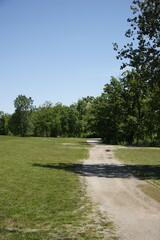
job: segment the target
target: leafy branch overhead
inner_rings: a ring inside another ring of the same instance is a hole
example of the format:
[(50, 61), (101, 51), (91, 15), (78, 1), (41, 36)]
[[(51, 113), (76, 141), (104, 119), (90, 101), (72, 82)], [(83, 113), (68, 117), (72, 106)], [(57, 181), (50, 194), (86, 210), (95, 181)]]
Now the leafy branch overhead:
[[(134, 68), (143, 75), (146, 81), (148, 81), (152, 83), (156, 81), (160, 87), (159, 75), (160, 77), (160, 51), (159, 53), (160, 47), (160, 0), (146, 0), (142, 1), (136, 0), (138, 1), (133, 1), (133, 6), (130, 7), (133, 13), (133, 18), (128, 18), (128, 22), (130, 23), (130, 29), (126, 30), (125, 36), (130, 39), (130, 42), (121, 49), (120, 50), (117, 43), (113, 43), (114, 49), (118, 52), (117, 58), (123, 61), (121, 68), (128, 66), (130, 66)], [(128, 59), (128, 62), (125, 60)]]

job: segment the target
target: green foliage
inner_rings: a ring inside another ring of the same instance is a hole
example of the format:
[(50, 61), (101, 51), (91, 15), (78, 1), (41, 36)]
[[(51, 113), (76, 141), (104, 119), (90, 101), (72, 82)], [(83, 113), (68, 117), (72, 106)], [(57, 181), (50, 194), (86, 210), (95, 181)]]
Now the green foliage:
[(30, 133), (31, 127), (31, 114), (33, 102), (34, 101), (30, 98), (25, 97), (27, 96), (19, 95), (15, 100), (14, 102), (15, 110), (14, 114), (12, 115), (10, 120), (9, 123), (9, 127), (11, 132), (15, 135), (23, 136), (23, 137), (28, 135)]
[(153, 108), (151, 95), (149, 90), (146, 85), (141, 79), (138, 73), (133, 70), (124, 72), (119, 80), (112, 77), (110, 84), (106, 84), (103, 92), (100, 98), (99, 96), (94, 103), (96, 120), (96, 129), (99, 134), (103, 139), (104, 141), (112, 144), (123, 143), (132, 144), (155, 145), (159, 145), (160, 141), (159, 132), (160, 124), (158, 120), (157, 110)]
[(126, 62), (123, 63), (122, 67), (128, 65), (135, 68), (143, 77), (144, 81), (157, 82), (159, 86), (160, 66), (159, 67), (160, 57), (159, 53), (160, 41), (160, 13), (159, 8), (160, 10), (160, 4), (159, 0), (147, 0), (141, 1), (137, 0), (133, 2), (134, 6), (131, 7), (134, 17), (127, 20), (130, 22), (130, 29), (126, 31), (126, 37), (130, 39), (130, 43), (124, 46), (124, 49), (118, 50), (118, 45), (114, 43), (114, 49), (119, 51), (117, 58), (122, 60), (127, 58), (129, 61), (128, 63)]
[(32, 109), (33, 101), (30, 96), (28, 99), (27, 97), (23, 95), (19, 95), (14, 101), (14, 106), (16, 110), (16, 111), (21, 112), (26, 112)]
[(93, 111), (94, 105), (94, 97), (90, 96), (86, 97), (79, 100), (78, 101), (76, 105), (76, 108), (78, 112), (79, 128), (80, 131), (79, 136), (84, 137), (93, 136), (97, 136), (97, 134), (95, 130), (94, 123), (95, 120)]
[[(160, 54), (159, 50), (160, 46), (160, 4), (159, 0), (143, 0), (145, 1), (134, 0), (131, 9), (133, 12), (134, 17), (127, 20), (130, 24), (130, 29), (126, 31), (125, 35), (130, 42), (121, 49), (120, 50), (117, 43), (113, 43), (114, 50), (118, 51), (117, 59), (123, 60), (122, 69), (128, 65), (129, 66), (135, 69), (133, 76), (133, 70), (130, 75), (128, 72), (128, 77), (123, 78), (127, 90), (128, 100), (126, 101), (126, 105), (128, 112), (126, 116), (126, 119), (128, 123), (129, 129), (133, 129), (133, 137), (127, 142), (132, 143), (132, 142), (144, 144), (160, 144), (160, 63)], [(130, 108), (131, 101), (133, 104), (132, 108)]]
[[(96, 99), (95, 103), (95, 107), (96, 121), (97, 121), (96, 126), (97, 131), (101, 137), (107, 141), (109, 143), (113, 143), (117, 142), (117, 138), (121, 138), (118, 136), (118, 130), (121, 120), (121, 104), (122, 106), (121, 99), (121, 84), (118, 80), (113, 77), (112, 78), (110, 84), (106, 84), (104, 89), (104, 93), (100, 97)], [(119, 135), (121, 135), (120, 131)]]
[(0, 135), (9, 135), (10, 133), (8, 124), (11, 116), (8, 114), (4, 114), (4, 112), (0, 111)]
[(38, 108), (35, 108), (32, 114), (33, 132), (33, 136), (37, 136), (56, 137), (60, 136), (63, 137), (84, 137), (89, 135), (92, 134), (91, 125), (90, 120), (93, 115), (91, 113), (92, 103), (94, 98), (92, 97), (89, 97), (81, 99), (75, 104), (73, 104), (69, 107), (61, 104), (62, 103), (57, 103), (57, 104), (53, 106), (52, 104), (47, 102), (42, 106)]
[(58, 103), (54, 106), (50, 105), (51, 106), (48, 106), (44, 104), (42, 107), (36, 108), (32, 115), (33, 124), (34, 128), (33, 133), (34, 136), (41, 136), (54, 137), (61, 136), (65, 137), (70, 136), (70, 137), (79, 135), (77, 133), (77, 124), (78, 119), (76, 110), (70, 107), (64, 106), (60, 103)]

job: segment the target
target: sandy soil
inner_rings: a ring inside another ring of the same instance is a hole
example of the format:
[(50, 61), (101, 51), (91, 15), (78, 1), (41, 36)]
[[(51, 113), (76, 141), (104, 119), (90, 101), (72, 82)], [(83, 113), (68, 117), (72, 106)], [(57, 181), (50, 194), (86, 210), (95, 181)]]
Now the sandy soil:
[(98, 142), (89, 140), (90, 144), (94, 144), (94, 147), (90, 149), (90, 155), (89, 159), (85, 160), (83, 167), (83, 173), (86, 179), (88, 187), (88, 193), (94, 201), (99, 203), (101, 209), (106, 215), (110, 217), (112, 221), (116, 224), (117, 228), (117, 232), (122, 240), (160, 240), (160, 204), (151, 198), (145, 195), (138, 187), (138, 186), (146, 183), (137, 179), (132, 176), (128, 171), (125, 166), (116, 160), (115, 159), (112, 151), (115, 147), (115, 146), (99, 144)]

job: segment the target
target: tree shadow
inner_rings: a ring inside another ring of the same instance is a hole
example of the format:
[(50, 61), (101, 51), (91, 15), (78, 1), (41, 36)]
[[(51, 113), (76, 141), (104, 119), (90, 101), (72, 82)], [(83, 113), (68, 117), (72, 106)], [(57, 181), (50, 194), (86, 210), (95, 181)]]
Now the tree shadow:
[(0, 227), (0, 233), (8, 233), (6, 232), (13, 233), (19, 233), (20, 231), (16, 229), (14, 229), (4, 228)]
[(152, 179), (156, 180), (160, 179), (160, 165), (119, 165), (111, 164), (113, 165), (105, 164), (91, 164), (93, 165), (85, 164), (70, 164), (66, 163), (48, 164), (43, 164), (35, 163), (31, 166), (38, 167), (49, 168), (53, 169), (62, 170), (75, 173), (84, 176), (90, 177), (95, 176), (99, 177), (112, 178), (127, 178), (136, 177), (142, 180)]

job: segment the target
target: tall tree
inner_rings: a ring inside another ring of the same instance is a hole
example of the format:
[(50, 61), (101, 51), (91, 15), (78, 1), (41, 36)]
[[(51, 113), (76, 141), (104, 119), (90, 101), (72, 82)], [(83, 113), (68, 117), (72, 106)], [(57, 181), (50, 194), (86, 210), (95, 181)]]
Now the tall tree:
[(148, 137), (160, 139), (160, 75), (160, 0), (134, 0), (131, 9), (133, 13), (133, 18), (129, 18), (128, 21), (130, 24), (130, 28), (126, 31), (125, 35), (128, 39), (128, 44), (121, 49), (120, 50), (117, 43), (114, 44), (114, 48), (118, 53), (117, 58), (123, 61), (121, 68), (123, 69), (124, 67), (129, 66), (135, 69), (138, 75), (138, 80), (143, 89), (142, 91), (146, 90), (148, 97), (145, 101), (146, 101), (148, 109), (147, 108), (148, 115), (146, 115), (145, 123), (148, 129)]
[(114, 144), (123, 141), (123, 133), (122, 129), (123, 125), (122, 126), (123, 121), (122, 121), (124, 109), (124, 105), (122, 95), (122, 85), (120, 81), (113, 77), (112, 76), (110, 83), (111, 84), (106, 84), (104, 88), (104, 93), (102, 93), (101, 97), (97, 98), (97, 102), (95, 106), (95, 113), (97, 116), (97, 130), (102, 138), (105, 142)]
[(119, 79), (112, 77), (110, 83), (105, 85), (104, 92), (101, 96), (97, 98), (94, 104), (95, 106), (96, 126), (100, 136), (108, 143), (116, 143), (125, 142), (129, 144), (141, 142), (145, 142), (147, 138), (152, 136), (154, 127), (152, 129), (153, 124), (148, 120), (146, 120), (150, 113), (149, 111), (150, 97), (147, 91), (139, 79), (139, 74), (133, 70), (124, 72)]
[(2, 111), (0, 111), (0, 135), (6, 135), (5, 126), (4, 112)]
[(88, 96), (84, 98), (78, 100), (77, 105), (76, 103), (78, 113), (79, 127), (80, 132), (79, 136), (83, 137), (87, 137), (90, 136), (95, 135), (94, 128), (93, 130), (93, 125), (94, 117), (92, 111), (93, 110), (92, 108), (94, 100), (94, 97), (92, 96)]
[(126, 31), (125, 36), (130, 39), (130, 42), (126, 45), (121, 50), (118, 48), (118, 44), (114, 44), (114, 49), (119, 52), (117, 58), (122, 60), (127, 59), (130, 61), (123, 62), (122, 68), (128, 65), (137, 69), (135, 70), (140, 73), (143, 78), (143, 80), (149, 82), (153, 84), (158, 84), (159, 87), (160, 85), (160, 43), (160, 0), (146, 0), (142, 1), (136, 0), (133, 2), (133, 6), (130, 7), (133, 12), (134, 17), (128, 19), (131, 28)]
[(9, 133), (8, 123), (11, 116), (8, 114), (6, 114), (2, 111), (0, 111), (0, 135), (8, 135)]
[(26, 136), (30, 133), (31, 127), (31, 111), (33, 108), (33, 101), (30, 96), (28, 99), (25, 95), (19, 95), (14, 101), (14, 103), (15, 111), (10, 120), (10, 128), (11, 132), (15, 135)]

